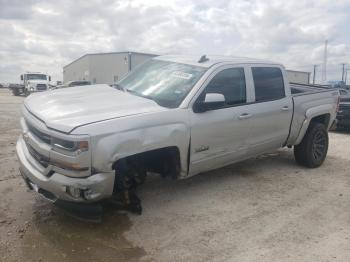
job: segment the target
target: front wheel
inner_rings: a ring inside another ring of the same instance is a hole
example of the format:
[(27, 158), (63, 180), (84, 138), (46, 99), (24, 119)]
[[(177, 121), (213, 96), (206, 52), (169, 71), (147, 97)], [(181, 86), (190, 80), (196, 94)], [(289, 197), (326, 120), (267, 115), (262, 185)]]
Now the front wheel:
[(31, 94), (30, 93), (29, 90), (25, 89), (24, 90), (24, 96), (27, 97)]
[(324, 161), (327, 155), (329, 139), (327, 130), (324, 124), (318, 123), (311, 123), (301, 143), (294, 147), (294, 155), (297, 163), (304, 166), (311, 168), (315, 168), (320, 166)]

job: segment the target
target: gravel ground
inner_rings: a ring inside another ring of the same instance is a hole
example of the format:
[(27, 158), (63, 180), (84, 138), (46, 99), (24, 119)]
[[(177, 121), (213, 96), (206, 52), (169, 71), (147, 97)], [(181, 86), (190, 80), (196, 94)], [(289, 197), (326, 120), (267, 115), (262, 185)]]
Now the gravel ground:
[(18, 165), (15, 153), (15, 143), (20, 131), (19, 125), (20, 107), (24, 98), (12, 96), (8, 90), (0, 90), (0, 261), (209, 261), (350, 261), (350, 133), (331, 132), (329, 154), (323, 166), (317, 169), (305, 169), (295, 164), (292, 151), (284, 149), (247, 161), (181, 181), (164, 180), (156, 176), (149, 178), (140, 190), (140, 196), (143, 201), (144, 213), (139, 216), (111, 209), (105, 212), (102, 224), (89, 224), (72, 219), (57, 208), (32, 192), (28, 191), (18, 172)]

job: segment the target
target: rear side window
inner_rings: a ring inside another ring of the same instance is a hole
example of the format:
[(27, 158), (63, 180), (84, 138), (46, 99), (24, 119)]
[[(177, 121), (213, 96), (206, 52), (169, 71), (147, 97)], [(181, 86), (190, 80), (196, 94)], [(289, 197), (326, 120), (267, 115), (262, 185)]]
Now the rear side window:
[(263, 101), (274, 100), (279, 99), (285, 97), (285, 92), (283, 78), (282, 73), (280, 69), (275, 67), (252, 67), (252, 72), (254, 81), (256, 101)]
[(225, 102), (226, 106), (231, 106), (239, 104), (246, 103), (246, 88), (244, 70), (243, 68), (230, 68), (221, 71), (217, 73), (207, 86), (203, 95), (202, 99), (204, 100), (204, 95), (207, 93), (218, 93), (223, 94), (225, 98)]

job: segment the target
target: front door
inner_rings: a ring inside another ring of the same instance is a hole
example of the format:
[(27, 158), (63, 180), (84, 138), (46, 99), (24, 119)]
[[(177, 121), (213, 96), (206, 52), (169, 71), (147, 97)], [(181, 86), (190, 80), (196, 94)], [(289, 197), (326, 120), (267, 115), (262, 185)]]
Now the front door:
[(245, 76), (245, 69), (242, 67), (230, 67), (217, 70), (213, 77), (207, 81), (208, 83), (200, 94), (195, 103), (202, 102), (207, 93), (211, 93), (222, 94), (225, 98), (225, 103), (211, 109), (205, 112), (197, 113), (191, 110), (191, 138), (190, 161), (190, 169), (189, 174), (192, 175), (205, 171), (223, 166), (242, 158), (246, 155), (249, 135), (250, 131), (250, 105), (247, 105), (247, 92)]

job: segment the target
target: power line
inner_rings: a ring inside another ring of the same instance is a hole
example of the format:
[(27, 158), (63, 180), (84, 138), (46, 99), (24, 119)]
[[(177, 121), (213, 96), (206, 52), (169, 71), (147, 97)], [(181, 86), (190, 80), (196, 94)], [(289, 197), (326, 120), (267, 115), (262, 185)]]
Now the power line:
[(327, 78), (327, 50), (328, 40), (325, 41), (324, 54), (323, 62), (322, 75), (322, 81), (323, 83), (326, 82)]

